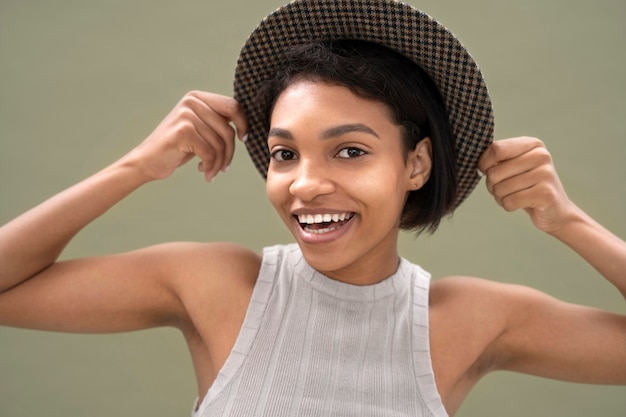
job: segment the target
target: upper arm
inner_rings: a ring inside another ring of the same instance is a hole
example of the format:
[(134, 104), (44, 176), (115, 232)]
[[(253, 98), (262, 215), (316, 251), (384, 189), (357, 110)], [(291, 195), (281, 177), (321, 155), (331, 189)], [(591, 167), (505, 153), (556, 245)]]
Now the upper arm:
[(210, 281), (220, 279), (221, 272), (242, 254), (219, 244), (174, 243), (155, 246), (123, 254), (58, 262), (19, 285), (0, 294), (0, 324), (5, 325), (54, 331), (100, 333), (126, 331), (165, 325), (178, 325), (187, 318), (187, 307), (183, 295), (191, 293), (188, 287), (198, 284), (202, 279)]
[(504, 306), (506, 317), (502, 331), (492, 343), (488, 352), (492, 355), (494, 368), (516, 371), (556, 379), (588, 383), (626, 384), (626, 316), (588, 307), (563, 302), (533, 289), (514, 285), (499, 285), (500, 307)]

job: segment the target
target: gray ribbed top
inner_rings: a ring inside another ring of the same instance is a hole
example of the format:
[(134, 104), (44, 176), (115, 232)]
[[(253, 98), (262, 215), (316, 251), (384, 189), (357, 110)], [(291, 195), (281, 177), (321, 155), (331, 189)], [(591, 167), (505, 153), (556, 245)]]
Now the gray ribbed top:
[(224, 416), (286, 416), (376, 416), (447, 417), (435, 385), (430, 357), (428, 331), (428, 296), (430, 276), (427, 272), (403, 259), (392, 276), (375, 285), (356, 286), (330, 279), (316, 271), (306, 263), (297, 245), (269, 247), (264, 250), (262, 265), (242, 327), (231, 353), (193, 417)]

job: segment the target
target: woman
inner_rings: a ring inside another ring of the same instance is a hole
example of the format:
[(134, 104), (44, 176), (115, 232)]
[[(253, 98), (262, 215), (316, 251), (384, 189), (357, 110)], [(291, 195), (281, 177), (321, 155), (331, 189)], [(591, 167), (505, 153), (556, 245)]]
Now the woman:
[[(460, 138), (458, 115), (450, 128), (436, 117), (461, 87), (439, 99), (435, 85), (408, 60), (383, 47), (378, 53), (375, 45), (337, 42), (292, 49), (286, 63), (259, 96), (250, 94), (244, 49), (237, 92), (246, 112), (233, 99), (202, 92), (189, 93), (143, 143), (112, 165), (6, 225), (0, 233), (1, 274), (0, 323), (9, 325), (72, 332), (111, 332), (165, 325), (178, 327), (186, 338), (196, 370), (200, 398), (197, 415), (266, 413), (363, 415), (380, 410), (426, 415), (453, 415), (471, 388), (489, 370), (507, 369), (561, 379), (603, 383), (626, 384), (624, 316), (563, 303), (528, 289), (464, 277), (443, 278), (428, 288), (428, 274), (398, 258), (396, 245), (399, 226), (434, 231), (441, 217), (455, 208), (477, 182), (476, 167), (486, 174), (488, 188), (507, 210), (524, 208), (537, 226), (576, 250), (624, 294), (625, 244), (583, 213), (566, 197), (544, 146), (534, 138), (516, 138), (489, 145), (490, 109), (484, 105), (484, 88), (479, 82), (471, 89), (482, 97), (470, 112), (479, 125), (470, 139)], [(240, 138), (249, 133), (248, 147), (259, 166), (260, 154), (262, 115), (267, 116), (267, 152), (271, 155), (267, 169), (267, 195), (299, 244), (268, 249), (263, 257), (246, 249), (226, 244), (166, 244), (120, 255), (55, 263), (57, 256), (73, 235), (139, 186), (166, 177), (194, 156), (200, 157), (199, 168), (208, 180), (227, 169), (233, 154), (233, 123)], [(397, 104), (403, 88), (380, 89), (376, 77), (390, 75), (382, 69), (393, 59), (394, 77), (388, 85), (412, 85), (422, 109)], [(364, 74), (352, 71), (354, 60), (371, 66), (373, 81), (364, 87)], [(321, 3), (298, 2), (273, 16), (283, 18), (299, 7), (309, 11)], [(450, 162), (452, 142), (452, 129), (457, 138), (456, 162)], [(312, 299), (303, 313), (299, 297)], [(277, 27), (267, 22), (256, 33), (267, 39), (262, 29)]]

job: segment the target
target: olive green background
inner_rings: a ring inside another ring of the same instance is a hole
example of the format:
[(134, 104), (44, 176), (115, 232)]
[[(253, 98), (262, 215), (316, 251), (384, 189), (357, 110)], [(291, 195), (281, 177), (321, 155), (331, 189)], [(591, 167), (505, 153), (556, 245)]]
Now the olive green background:
[[(197, 88), (230, 95), (237, 53), (248, 33), (265, 14), (281, 4), (281, 0), (166, 1), (114, 0), (0, 0), (0, 224), (108, 164), (142, 140), (186, 91)], [(459, 36), (480, 64), (491, 91), (496, 112), (497, 138), (522, 135), (538, 136), (547, 143), (569, 195), (597, 219), (621, 236), (626, 236), (625, 137), (626, 2), (622, 0), (432, 1), (409, 1), (437, 18)], [(0, 327), (0, 416), (188, 416), (196, 394), (194, 377), (184, 341), (175, 330), (163, 329), (116, 335), (68, 335)], [(65, 251), (64, 258), (117, 252), (171, 240), (228, 240), (256, 248), (292, 240), (265, 199), (263, 183), (240, 146), (229, 172), (207, 185), (191, 163), (166, 181), (147, 185), (84, 230)], [(402, 236), (402, 254), (440, 277), (449, 274), (465, 274), (530, 285), (567, 300), (625, 312), (623, 299), (600, 276), (567, 248), (533, 228), (524, 213), (506, 213), (495, 204), (482, 185), (434, 236)], [(479, 383), (457, 416), (626, 416), (626, 388), (565, 383), (499, 372)]]

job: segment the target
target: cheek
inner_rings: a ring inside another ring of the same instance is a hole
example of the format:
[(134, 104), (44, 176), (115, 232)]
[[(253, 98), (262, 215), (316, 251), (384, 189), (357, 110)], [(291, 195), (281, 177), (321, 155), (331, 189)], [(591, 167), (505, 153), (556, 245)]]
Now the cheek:
[(277, 195), (276, 183), (272, 180), (270, 174), (269, 176), (269, 172), (265, 184), (266, 194), (271, 204), (275, 206), (275, 202), (278, 196)]
[(389, 168), (389, 166), (382, 166), (382, 167), (372, 170), (365, 175), (355, 175), (347, 179), (346, 186), (350, 189), (352, 194), (361, 196), (364, 201), (370, 206), (383, 209), (389, 214), (393, 212), (401, 212), (405, 202), (407, 193), (405, 180), (400, 169)]
[(286, 201), (288, 193), (288, 186), (287, 182), (281, 179), (280, 175), (272, 175), (270, 171), (268, 173), (265, 186), (266, 186), (266, 194), (269, 200), (272, 205), (278, 212), (282, 217), (282, 213), (280, 209)]
[(394, 153), (378, 161), (375, 165), (371, 166), (367, 174), (358, 179), (364, 187), (377, 187), (376, 192), (392, 194), (400, 191), (404, 192), (407, 184), (407, 169), (403, 158), (396, 156)]
[(410, 184), (410, 176), (407, 169), (404, 158), (393, 158), (385, 171), (381, 172), (378, 185), (381, 194), (383, 193), (387, 195), (380, 197), (387, 210), (399, 219), (401, 215), (408, 196)]

